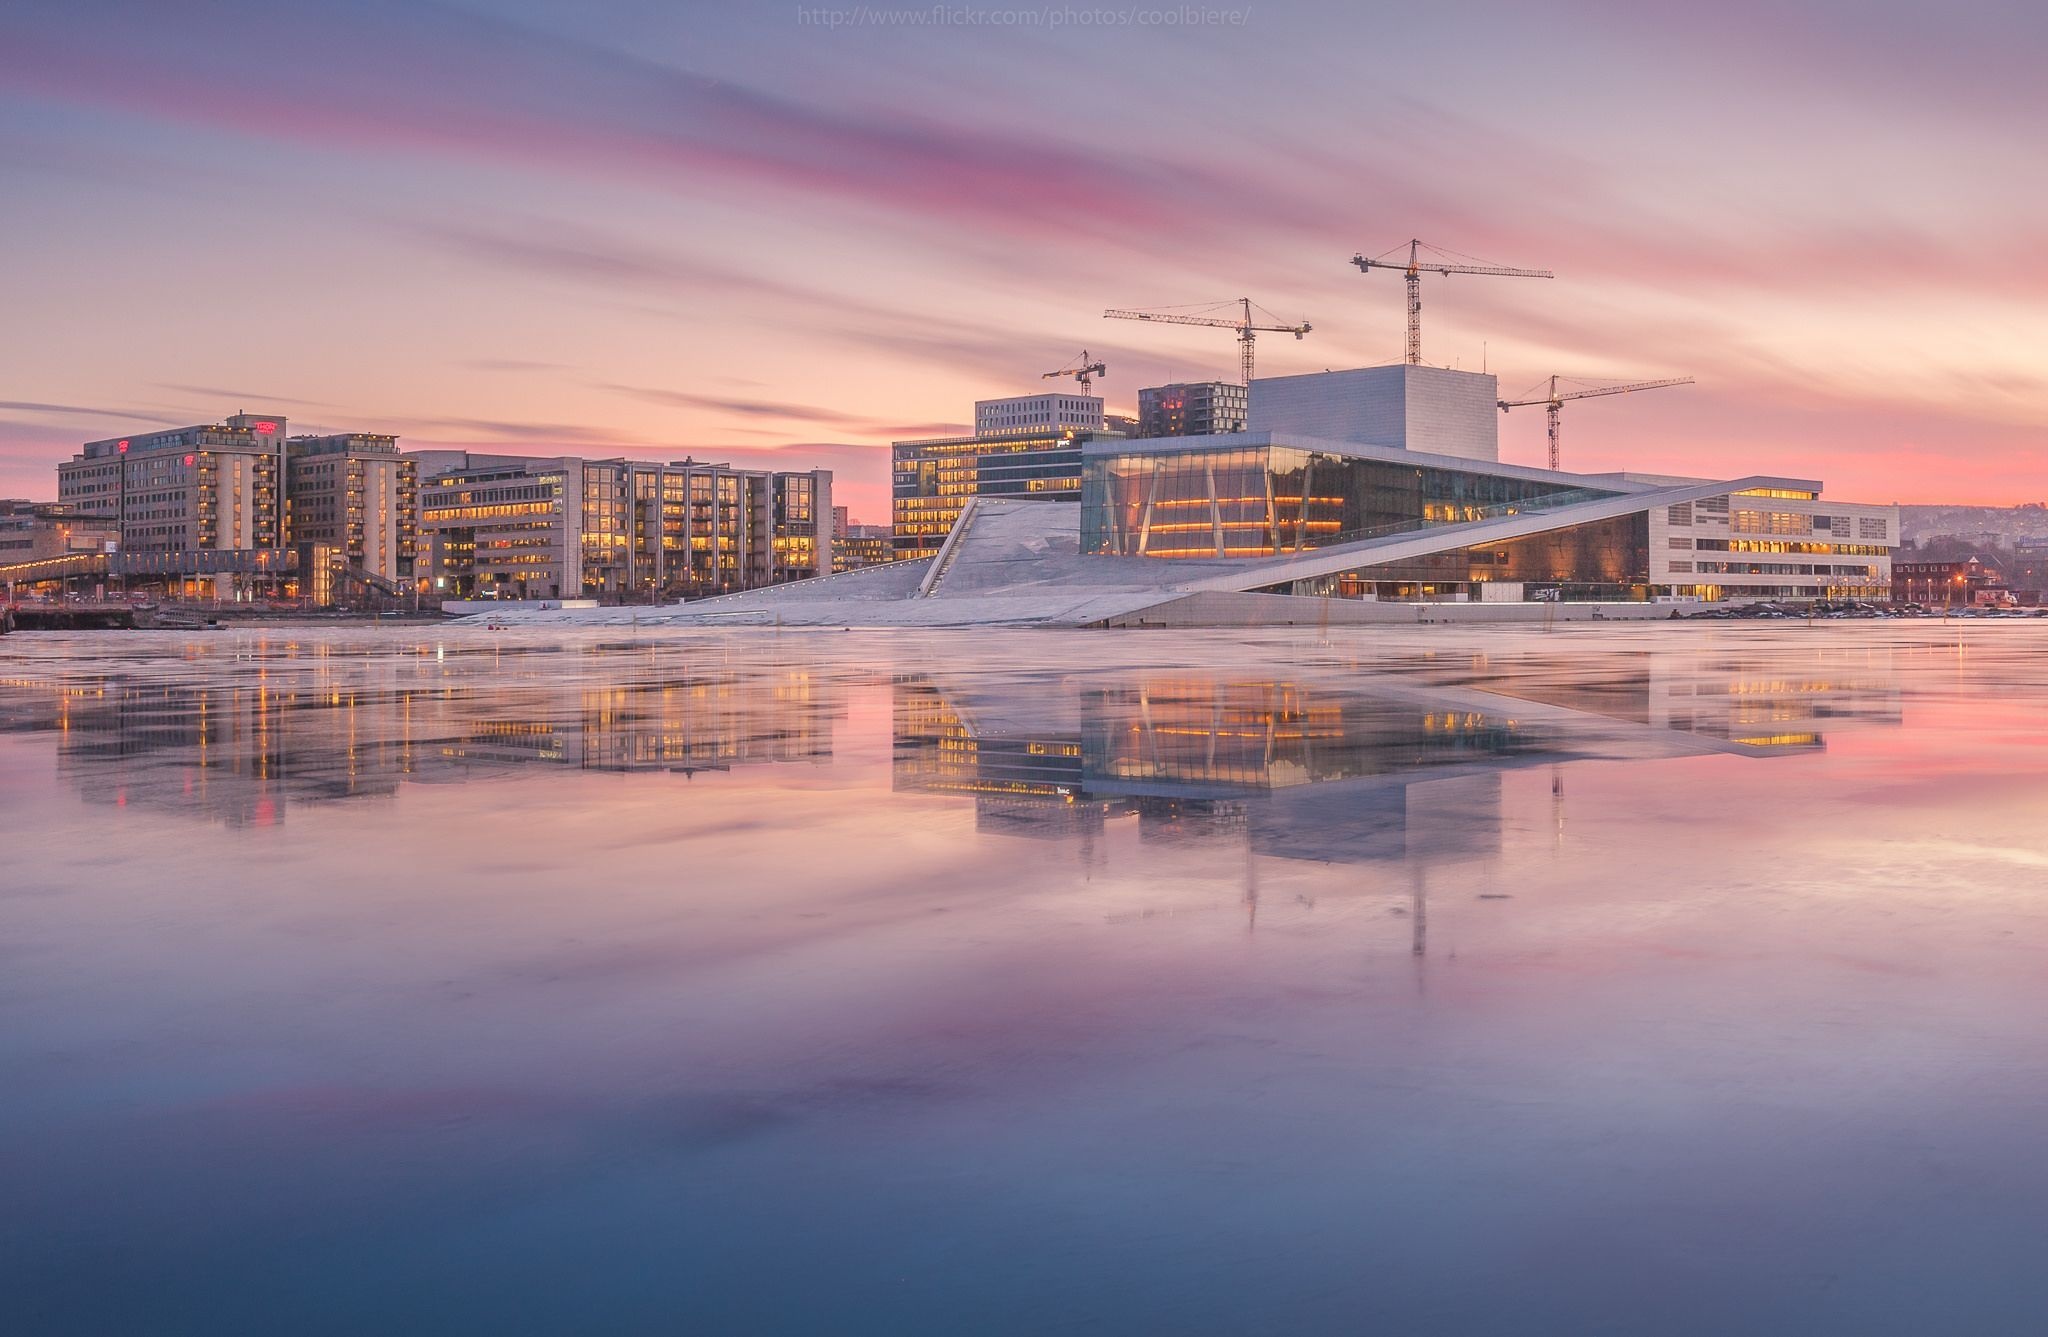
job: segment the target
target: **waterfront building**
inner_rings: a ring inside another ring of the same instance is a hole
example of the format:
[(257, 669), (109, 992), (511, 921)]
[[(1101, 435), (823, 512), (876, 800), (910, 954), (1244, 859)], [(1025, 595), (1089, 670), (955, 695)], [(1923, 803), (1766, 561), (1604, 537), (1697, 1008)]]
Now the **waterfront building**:
[[(1578, 475), (1402, 449), (1255, 432), (1205, 438), (1093, 444), (1086, 449), (1080, 543), (1083, 553), (1164, 558), (1294, 558), (1289, 593), (1374, 599), (1640, 601), (1652, 598), (1885, 600), (1891, 597), (1890, 553), (1897, 542), (1897, 508), (1823, 501), (1816, 481), (1763, 477), (1721, 483), (1620, 474)], [(1341, 550), (1372, 558), (1347, 568), (1330, 561)], [(1465, 531), (1486, 541), (1457, 543)]]
[(61, 585), (83, 577), (103, 576), (107, 559), (119, 551), (119, 530), (112, 518), (63, 503), (37, 503), (21, 499), (0, 499), (0, 586)]
[(1234, 382), (1211, 381), (1144, 388), (1139, 391), (1139, 411), (1136, 430), (1128, 435), (1149, 438), (1205, 435), (1246, 430), (1248, 419), (1248, 387)]
[(58, 465), (60, 503), (104, 514), (114, 521), (127, 574), (185, 593), (243, 593), (280, 589), (292, 566), (288, 549), (285, 462), (286, 421), (282, 418), (236, 413), (223, 421), (88, 442), (74, 458)]
[(1931, 561), (1910, 553), (1892, 564), (1892, 600), (1934, 607), (2003, 606), (2015, 601), (1998, 562), (1975, 555), (1963, 559)]
[[(1719, 479), (1630, 473), (1576, 474), (1498, 461), (1494, 378), (1436, 368), (1402, 366), (1283, 378), (1277, 395), (1263, 379), (1252, 386), (1251, 415), (1314, 424), (1325, 436), (1280, 427), (1204, 436), (1131, 439), (1089, 434), (898, 444), (897, 552), (914, 559), (828, 583), (729, 599), (714, 611), (724, 625), (744, 621), (938, 625), (1208, 625), (1415, 621), (1435, 606), (1489, 604), (1485, 618), (1669, 616), (1677, 603), (1890, 599), (1898, 509), (1826, 499), (1819, 480), (1764, 474)], [(1049, 483), (989, 487), (985, 451), (1061, 450)], [(927, 444), (958, 450), (970, 463), (952, 477), (945, 457), (924, 454)], [(934, 509), (905, 512), (906, 499)]]
[(1258, 379), (1251, 386), (1247, 430), (1491, 461), (1498, 461), (1498, 381), (1494, 376), (1406, 363)]
[[(365, 433), (341, 433), (320, 436), (304, 435), (288, 438), (287, 465), (291, 541), (298, 552), (302, 583), (313, 587), (365, 585), (386, 594), (398, 594), (413, 580), (418, 532), (417, 462), (399, 453), (395, 436)], [(317, 602), (333, 602), (315, 593)]]
[(421, 533), (437, 597), (598, 598), (616, 602), (650, 602), (751, 589), (831, 571), (831, 471), (754, 471), (690, 459), (666, 464), (626, 459), (541, 458), (434, 454), (421, 485)]
[(1079, 500), (1081, 445), (1106, 433), (1102, 399), (1065, 392), (977, 401), (974, 435), (899, 442), (892, 445), (893, 540), (897, 557), (911, 557), (937, 552), (970, 497), (1010, 497), (1068, 501)]
[(79, 553), (102, 553), (118, 551), (119, 531), (111, 518), (73, 505), (61, 503), (37, 503), (22, 499), (0, 499), (0, 566), (51, 559)]

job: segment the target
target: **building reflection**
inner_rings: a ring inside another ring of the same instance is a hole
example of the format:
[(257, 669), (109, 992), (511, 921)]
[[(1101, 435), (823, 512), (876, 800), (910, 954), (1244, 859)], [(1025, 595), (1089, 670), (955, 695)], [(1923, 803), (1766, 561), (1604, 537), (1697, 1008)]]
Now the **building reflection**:
[(889, 694), (895, 791), (971, 799), (978, 831), (1078, 844), (1084, 861), (1096, 861), (1111, 824), (1133, 823), (1140, 842), (1333, 862), (1441, 863), (1495, 857), (1502, 848), (1504, 774), (1550, 764), (1555, 832), (1564, 831), (1564, 763), (1582, 757), (1632, 758), (1711, 753), (1774, 756), (1824, 749), (1830, 729), (1900, 722), (1898, 681), (1880, 658), (1849, 669), (1788, 673), (1780, 658), (1705, 660), (1696, 652), (1543, 660), (1433, 659), (1382, 673), (1248, 676), (1111, 669), (1008, 682), (930, 672), (859, 683), (803, 666), (701, 667), (678, 656), (628, 658), (620, 647), (448, 656), (424, 649), (375, 659), (311, 646), (227, 666), (211, 656), (93, 679), (22, 677), (0, 683), (0, 732), (54, 734), (56, 774), (90, 802), (183, 814), (238, 825), (277, 824), (295, 805), (395, 796), (406, 784), (453, 783), (536, 768), (691, 775), (762, 765), (828, 763), (854, 691)]
[(1427, 833), (1429, 849), (1482, 848), (1498, 839), (1499, 768), (1549, 759), (1554, 751), (1543, 730), (1501, 713), (1282, 681), (1150, 676), (1106, 686), (1081, 685), (1020, 718), (1015, 699), (983, 699), (918, 676), (895, 683), (895, 788), (973, 798), (979, 830), (1051, 838), (1099, 833), (1111, 818), (1135, 817), (1141, 840), (1177, 844), (1246, 840), (1259, 852), (1328, 860), (1408, 856), (1408, 832)]
[(367, 683), (355, 665), (347, 682), (320, 672), (278, 678), (260, 669), (228, 684), (141, 683), (111, 678), (87, 684), (30, 679), (11, 680), (0, 711), (0, 732), (56, 734), (56, 773), (90, 802), (163, 811), (241, 825), (276, 825), (297, 805), (394, 795), (408, 783), (455, 783), (535, 765), (604, 772), (659, 771), (690, 775), (748, 765), (829, 761), (841, 702), (800, 670), (776, 676), (713, 674), (621, 685), (547, 681), (407, 683), (399, 670)]
[[(1622, 656), (1589, 675), (1583, 658), (1566, 665), (1480, 663), (1373, 677), (1359, 684), (1150, 673), (1071, 681), (1052, 692), (997, 691), (919, 674), (895, 682), (895, 788), (973, 798), (978, 830), (1045, 838), (1096, 837), (1113, 819), (1134, 818), (1140, 841), (1241, 843), (1256, 854), (1331, 862), (1443, 863), (1492, 857), (1501, 850), (1503, 774), (1587, 757), (1642, 758), (1722, 753), (1764, 757), (1822, 750), (1827, 730), (1851, 722), (1896, 725), (1901, 720), (1898, 680), (1882, 666), (1847, 673), (1790, 675), (1765, 663), (1708, 664), (1686, 655)], [(1551, 785), (1557, 831), (1563, 824), (1563, 771), (1554, 769)]]

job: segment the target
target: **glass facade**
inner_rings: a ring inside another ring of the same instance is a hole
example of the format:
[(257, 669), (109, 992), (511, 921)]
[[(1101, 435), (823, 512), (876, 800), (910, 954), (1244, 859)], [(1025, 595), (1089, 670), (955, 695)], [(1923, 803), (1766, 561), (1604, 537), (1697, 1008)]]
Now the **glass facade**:
[(1153, 452), (1116, 452), (1089, 456), (1084, 463), (1082, 549), (1089, 553), (1170, 558), (1263, 557), (1402, 529), (1474, 521), (1506, 512), (1501, 508), (1548, 499), (1550, 505), (1615, 494), (1546, 481), (1268, 445), (1249, 445)]
[(1356, 568), (1350, 571), (1274, 587), (1270, 592), (1359, 598), (1424, 599), (1462, 595), (1478, 598), (1478, 587), (1490, 581), (1513, 582), (1551, 592), (1547, 597), (1568, 601), (1644, 599), (1649, 593), (1648, 516), (1638, 513), (1587, 523), (1512, 540)]
[(893, 449), (892, 501), (894, 546), (898, 557), (915, 557), (938, 551), (970, 496), (1026, 497), (1071, 501), (1081, 498), (1082, 445), (1090, 433), (1060, 430), (1028, 436), (985, 439), (970, 437), (896, 443)]
[(766, 472), (687, 460), (665, 464), (626, 460), (559, 461), (546, 473), (530, 473), (527, 465), (446, 475), (431, 481), (423, 493), (422, 523), (429, 533), (434, 576), (444, 592), (457, 595), (541, 598), (582, 596), (614, 601), (649, 601), (710, 596), (823, 574), (829, 567), (830, 536), (819, 517), (829, 515), (830, 471)]

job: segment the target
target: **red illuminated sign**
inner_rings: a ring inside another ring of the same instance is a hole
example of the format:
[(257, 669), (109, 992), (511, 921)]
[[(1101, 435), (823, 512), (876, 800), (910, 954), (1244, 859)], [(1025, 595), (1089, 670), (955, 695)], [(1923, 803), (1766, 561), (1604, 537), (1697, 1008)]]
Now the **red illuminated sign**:
[(186, 466), (193, 466), (196, 462), (196, 455), (189, 454), (183, 458)]
[(277, 428), (276, 421), (257, 421), (254, 425), (254, 431), (263, 434), (271, 434), (276, 432)]
[(124, 453), (128, 451), (130, 443), (128, 439), (123, 439), (118, 442), (117, 447), (118, 451)]

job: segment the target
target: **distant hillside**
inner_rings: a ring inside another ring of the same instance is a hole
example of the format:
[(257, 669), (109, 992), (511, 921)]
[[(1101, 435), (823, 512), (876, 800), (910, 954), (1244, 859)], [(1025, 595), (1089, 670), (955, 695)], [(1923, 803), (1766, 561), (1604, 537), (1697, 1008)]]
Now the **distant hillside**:
[(1907, 542), (1923, 542), (1929, 539), (1947, 536), (2009, 548), (2013, 539), (2021, 537), (2048, 538), (2048, 504), (2029, 503), (2010, 508), (1954, 505), (1901, 505), (1901, 538)]

